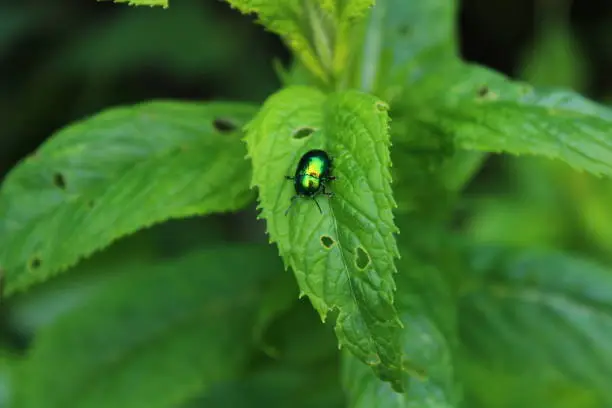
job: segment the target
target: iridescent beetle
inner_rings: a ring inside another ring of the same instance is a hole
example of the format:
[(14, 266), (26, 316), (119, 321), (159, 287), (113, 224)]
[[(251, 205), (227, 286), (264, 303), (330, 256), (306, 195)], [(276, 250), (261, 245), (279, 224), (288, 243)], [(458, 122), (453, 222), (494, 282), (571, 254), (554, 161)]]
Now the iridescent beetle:
[(325, 195), (330, 197), (334, 194), (330, 192), (326, 192), (324, 184), (337, 178), (331, 175), (332, 165), (332, 160), (328, 154), (322, 150), (310, 150), (302, 156), (296, 169), (295, 176), (286, 176), (286, 179), (293, 181), (296, 194), (292, 197), (290, 205), (285, 212), (286, 216), (298, 197), (308, 197), (313, 199), (322, 215), (322, 211), (316, 199), (316, 195)]

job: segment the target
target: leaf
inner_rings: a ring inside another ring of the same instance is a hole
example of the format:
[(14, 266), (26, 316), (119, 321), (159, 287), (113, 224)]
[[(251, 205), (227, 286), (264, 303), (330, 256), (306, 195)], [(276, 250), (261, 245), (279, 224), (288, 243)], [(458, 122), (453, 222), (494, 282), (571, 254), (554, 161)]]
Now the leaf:
[(475, 246), (469, 251), (471, 262), (471, 279), (466, 282), (462, 290), (460, 320), (462, 340), (469, 353), (485, 361), (497, 362), (508, 370), (513, 369), (523, 371), (527, 365), (549, 367), (562, 373), (594, 390), (599, 390), (610, 402), (608, 378), (612, 378), (612, 353), (609, 346), (609, 340), (612, 336), (612, 271), (595, 263), (555, 252), (530, 250), (518, 251), (509, 248), (489, 246)]
[[(598, 174), (612, 175), (612, 111), (587, 100), (579, 95), (568, 91), (537, 90), (525, 84), (511, 81), (502, 75), (478, 66), (463, 63), (456, 55), (456, 46), (453, 40), (454, 26), (454, 6), (452, 1), (440, 0), (431, 2), (404, 2), (413, 6), (395, 7), (391, 3), (387, 13), (382, 2), (377, 5), (372, 15), (369, 28), (370, 36), (378, 36), (380, 44), (387, 44), (387, 57), (364, 81), (391, 102), (394, 114), (437, 129), (451, 138), (457, 147), (468, 150), (538, 155), (565, 161), (574, 167)], [(384, 48), (372, 46), (373, 54), (365, 61), (378, 60), (374, 55), (385, 56)], [(400, 82), (401, 86), (384, 85), (387, 78), (391, 85)], [(375, 79), (383, 77), (383, 83)], [(398, 35), (409, 30), (409, 34)], [(394, 139), (401, 143), (401, 138)]]
[[(398, 232), (393, 222), (392, 209), (395, 205), (390, 188), (388, 118), (384, 104), (372, 96), (354, 91), (326, 95), (312, 88), (296, 86), (284, 89), (269, 98), (260, 112), (248, 126), (246, 139), (253, 166), (253, 185), (258, 187), (261, 215), (266, 221), (271, 241), (277, 243), (285, 264), (293, 269), (302, 295), (307, 295), (324, 320), (330, 309), (338, 309), (336, 329), (339, 342), (362, 360), (373, 367), (381, 378), (392, 381), (398, 387), (402, 368), (402, 359), (399, 341), (400, 323), (393, 306), (395, 259), (398, 253), (393, 233)], [(315, 148), (325, 149), (334, 159), (333, 174), (339, 178), (328, 185), (335, 197), (318, 197), (324, 214), (320, 214), (312, 200), (297, 200), (287, 217), (285, 213), (295, 189), (284, 177), (294, 174), (298, 160), (307, 151)]]
[[(447, 213), (457, 192), (464, 186), (479, 167), (484, 157), (482, 153), (455, 151), (453, 137), (433, 122), (421, 120), (420, 113), (426, 106), (421, 105), (419, 83), (428, 79), (434, 82), (442, 67), (457, 59), (455, 34), (456, 6), (453, 0), (412, 1), (394, 0), (379, 0), (369, 16), (360, 63), (360, 88), (371, 91), (390, 102), (393, 121), (391, 129), (394, 148), (392, 152), (394, 185), (399, 211), (404, 212), (416, 211), (425, 217), (438, 217)], [(416, 102), (409, 105), (406, 100)]]
[(361, 76), (360, 85), (361, 89), (373, 92), (393, 104), (394, 98), (405, 92), (410, 93), (411, 84), (430, 73), (435, 67), (443, 66), (446, 60), (456, 56), (455, 24), (456, 14), (455, 0), (406, 1), (402, 0), (377, 0), (368, 20), (361, 61)]
[(278, 316), (266, 330), (266, 338), (269, 347), (273, 352), (273, 357), (278, 361), (288, 365), (303, 367), (319, 367), (324, 363), (331, 361), (338, 362), (338, 345), (333, 329), (333, 323), (322, 324), (319, 315), (305, 298), (295, 302), (292, 308), (282, 315)]
[(16, 355), (0, 348), (0, 407), (11, 407), (11, 402), (13, 398), (14, 378), (14, 374), (22, 360)]
[(565, 161), (576, 169), (585, 170), (596, 175), (612, 175), (612, 111), (570, 91), (538, 90), (528, 85), (511, 81), (504, 76), (482, 67), (460, 63), (447, 66), (444, 71), (421, 82), (413, 89), (414, 100), (403, 100), (402, 111), (409, 111), (418, 105), (429, 107), (414, 114), (421, 120), (439, 128), (453, 137), (457, 147), (468, 150), (536, 155)]
[(266, 331), (275, 320), (280, 316), (284, 314), (294, 306), (297, 300), (297, 292), (295, 282), (290, 276), (283, 274), (275, 280), (275, 282), (269, 286), (268, 290), (263, 298), (262, 303), (253, 328), (253, 335), (255, 340), (269, 356), (277, 357), (278, 351), (274, 346), (267, 343), (265, 337)]
[(348, 354), (343, 355), (342, 379), (351, 408), (397, 408), (402, 407), (427, 408), (456, 407), (458, 402), (458, 391), (455, 383), (452, 350), (456, 341), (456, 306), (448, 281), (437, 264), (441, 255), (429, 255), (412, 245), (402, 248), (402, 255), (397, 276), (397, 307), (403, 321), (402, 342), (405, 355), (409, 357), (412, 374), (404, 378), (406, 394), (395, 393), (389, 385), (379, 380), (360, 362)]
[[(56, 407), (77, 406), (86, 408), (115, 406), (128, 407), (172, 407), (197, 395), (217, 381), (232, 378), (246, 363), (251, 347), (250, 334), (262, 293), (260, 289), (269, 283), (280, 269), (280, 263), (272, 251), (260, 246), (236, 246), (195, 253), (159, 264), (144, 264), (124, 270), (121, 276), (81, 307), (60, 317), (54, 324), (43, 329), (36, 338), (19, 377), (17, 394), (22, 407)], [(56, 370), (61, 366), (61, 376)]]
[[(256, 407), (283, 408), (289, 406), (297, 408), (345, 407), (342, 389), (339, 383), (338, 368), (338, 346), (331, 325), (321, 323), (319, 316), (306, 299), (298, 301), (294, 296), (295, 301), (289, 311), (277, 317), (267, 329), (266, 338), (274, 349), (274, 359), (266, 360), (261, 364), (251, 365), (248, 372), (236, 379), (213, 386), (202, 395), (184, 406), (196, 408), (205, 407), (227, 407), (238, 408)], [(290, 275), (286, 274), (290, 279), (294, 280)], [(280, 278), (275, 276), (275, 282)]]
[(164, 8), (168, 8), (169, 4), (168, 5), (168, 0), (112, 0), (116, 3), (128, 3), (129, 5), (136, 6), (161, 6)]
[(25, 341), (29, 342), (41, 328), (53, 324), (58, 317), (80, 307), (94, 294), (101, 290), (108, 281), (119, 275), (131, 266), (146, 263), (152, 263), (164, 256), (154, 244), (156, 240), (161, 241), (158, 235), (163, 224), (146, 230), (142, 230), (127, 237), (121, 239), (72, 268), (66, 273), (33, 287), (22, 293), (18, 293), (10, 297), (4, 306), (6, 328), (14, 333)]
[(543, 9), (539, 13), (541, 18), (534, 42), (528, 49), (521, 59), (521, 77), (531, 84), (539, 86), (561, 87), (568, 87), (581, 92), (586, 90), (588, 85), (588, 68), (586, 64), (588, 59), (582, 50), (573, 32), (569, 18), (566, 14), (565, 7), (554, 8), (556, 7), (539, 6)]
[(264, 0), (227, 0), (231, 6), (246, 14), (256, 13), (259, 18), (259, 22), (271, 31), (281, 36), (296, 55), (304, 64), (307, 68), (327, 84), (337, 81), (344, 72), (350, 60), (350, 38), (356, 21), (363, 17), (367, 9), (372, 6), (374, 0), (350, 0), (346, 1), (334, 0), (281, 0), (272, 2)]
[[(87, 27), (79, 36), (66, 43), (45, 68), (58, 71), (58, 75), (76, 75), (96, 78), (106, 84), (109, 78), (119, 77), (129, 70), (139, 68), (147, 64), (154, 64), (156, 69), (180, 77), (194, 78), (220, 74), (230, 65), (234, 64), (245, 54), (252, 58), (245, 49), (248, 45), (254, 30), (245, 32), (246, 39), (239, 36), (232, 37), (236, 32), (236, 28), (221, 18), (221, 14), (214, 7), (206, 6), (196, 2), (180, 2), (167, 13), (157, 9), (140, 9), (135, 11), (118, 13), (111, 21), (97, 22)], [(210, 40), (215, 34), (225, 39), (222, 44)], [(110, 53), (100, 52), (92, 53), (92, 50), (113, 49)], [(200, 49), (197, 53), (191, 52), (194, 48)]]
[[(392, 139), (399, 141), (394, 144), (392, 151), (394, 190), (398, 204), (398, 212), (416, 212), (422, 216), (433, 217), (447, 213), (453, 202), (451, 193), (459, 189), (455, 186), (464, 180), (452, 185), (446, 182), (444, 168), (453, 156), (454, 150), (452, 141), (446, 134), (435, 127), (412, 118), (399, 116), (398, 120), (394, 118), (391, 130)], [(455, 177), (459, 177), (458, 171), (453, 168)]]
[(275, 408), (285, 408), (289, 406), (296, 408), (337, 408), (346, 407), (339, 383), (336, 365), (331, 365), (308, 367), (297, 367), (279, 363), (275, 363), (262, 368), (236, 381), (220, 384), (212, 388), (208, 393), (180, 407), (183, 408), (221, 407), (244, 408), (260, 407)]
[(59, 131), (34, 154), (16, 167), (6, 178), (0, 191), (0, 266), (6, 270), (7, 289), (9, 293), (43, 280), (76, 263), (79, 259), (110, 244), (115, 239), (166, 219), (239, 209), (249, 202), (252, 194), (248, 191), (249, 165), (244, 159), (244, 148), (235, 131), (254, 113), (254, 108), (245, 104), (154, 102), (127, 107), (111, 109)]
[(490, 362), (473, 359), (466, 360), (460, 372), (464, 391), (463, 407), (470, 408), (513, 408), (517, 407), (532, 408), (550, 407), (561, 408), (599, 408), (607, 406), (604, 400), (594, 392), (581, 384), (570, 381), (561, 374), (550, 367), (526, 364), (522, 368), (506, 372), (495, 366), (491, 367)]

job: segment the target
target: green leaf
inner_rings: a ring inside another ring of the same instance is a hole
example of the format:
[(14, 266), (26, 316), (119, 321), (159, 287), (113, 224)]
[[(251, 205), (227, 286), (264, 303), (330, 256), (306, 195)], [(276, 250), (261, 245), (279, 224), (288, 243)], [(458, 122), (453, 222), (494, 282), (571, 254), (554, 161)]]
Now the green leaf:
[(265, 338), (266, 331), (277, 318), (287, 312), (297, 301), (297, 288), (294, 280), (287, 274), (283, 274), (276, 279), (274, 283), (270, 285), (262, 301), (253, 330), (254, 339), (268, 355), (278, 357), (278, 350), (272, 345), (268, 344)]
[(586, 64), (588, 58), (583, 52), (572, 29), (568, 11), (569, 7), (552, 5), (543, 2), (540, 6), (539, 22), (534, 42), (523, 56), (521, 64), (521, 78), (534, 85), (549, 87), (568, 87), (578, 91), (586, 91), (588, 84), (588, 68)]
[(230, 5), (244, 13), (257, 13), (260, 22), (270, 30), (280, 35), (297, 56), (311, 72), (318, 76), (325, 84), (335, 83), (344, 72), (351, 59), (351, 52), (350, 41), (356, 22), (365, 15), (366, 10), (372, 6), (374, 0), (283, 0), (271, 2), (264, 0), (227, 0)]
[(403, 323), (402, 344), (405, 354), (410, 359), (411, 375), (404, 378), (406, 394), (395, 393), (389, 385), (376, 378), (366, 366), (348, 354), (343, 355), (342, 379), (349, 401), (349, 408), (382, 408), (417, 407), (446, 408), (455, 407), (458, 401), (458, 391), (455, 383), (452, 350), (456, 341), (456, 305), (448, 282), (438, 265), (440, 255), (427, 255), (422, 251), (418, 255), (413, 246), (404, 248), (397, 276), (397, 306)]
[[(483, 153), (471, 153), (455, 152), (453, 138), (436, 124), (421, 120), (420, 111), (427, 107), (421, 105), (419, 83), (428, 79), (436, 82), (440, 70), (450, 62), (457, 60), (455, 33), (456, 7), (454, 0), (411, 1), (395, 0), (378, 0), (368, 21), (360, 63), (359, 87), (364, 90), (370, 90), (391, 103), (393, 121), (391, 129), (394, 148), (392, 152), (394, 185), (399, 211), (416, 211), (427, 217), (444, 215), (452, 203), (451, 199), (471, 177), (481, 164)], [(407, 101), (417, 101), (410, 105)]]
[(24, 292), (15, 294), (8, 299), (5, 305), (4, 321), (8, 330), (14, 332), (21, 338), (30, 340), (42, 328), (52, 324), (61, 315), (77, 308), (87, 301), (94, 294), (103, 288), (106, 282), (123, 272), (126, 268), (126, 259), (132, 264), (149, 262), (153, 263), (164, 255), (154, 244), (162, 227), (167, 225), (162, 224), (155, 227), (138, 232), (115, 242), (72, 268), (66, 273), (35, 286)]
[(161, 6), (164, 8), (168, 8), (169, 4), (168, 5), (168, 0), (112, 0), (116, 3), (128, 3), (129, 5), (136, 6)]
[(318, 314), (306, 299), (297, 300), (291, 309), (282, 315), (278, 316), (267, 329), (265, 335), (268, 346), (274, 353), (276, 360), (285, 364), (303, 367), (307, 366), (318, 367), (323, 363), (331, 361), (338, 362), (338, 345), (333, 328), (333, 322), (322, 324)]
[(195, 253), (159, 264), (131, 265), (101, 291), (76, 310), (62, 316), (39, 333), (16, 382), (20, 406), (33, 408), (77, 406), (85, 408), (108, 407), (110, 397), (114, 406), (129, 407), (172, 407), (197, 395), (217, 381), (233, 378), (247, 361), (251, 346), (250, 335), (264, 287), (281, 271), (280, 263), (271, 248), (258, 246), (238, 246)]
[(346, 406), (338, 380), (337, 365), (319, 365), (312, 367), (297, 367), (286, 364), (276, 363), (260, 369), (236, 381), (220, 384), (214, 387), (211, 391), (187, 404), (180, 406), (184, 408), (220, 407), (243, 408), (263, 407), (270, 408), (285, 408), (289, 406), (296, 408), (341, 408)]
[[(378, 67), (365, 67), (362, 84), (364, 89), (374, 88), (376, 93), (391, 101), (394, 117), (407, 117), (417, 123), (411, 127), (430, 127), (447, 136), (459, 148), (469, 150), (538, 155), (565, 161), (574, 167), (598, 174), (612, 175), (612, 111), (596, 104), (572, 92), (537, 90), (525, 84), (511, 81), (502, 75), (478, 66), (463, 63), (456, 55), (456, 46), (453, 40), (455, 12), (453, 2), (449, 0), (426, 2), (407, 2), (403, 8), (388, 0), (377, 4), (371, 17), (366, 44), (372, 50), (364, 59), (364, 64), (381, 61)], [(393, 139), (403, 144), (402, 137)], [(401, 172), (412, 173), (410, 168)]]
[(6, 178), (0, 192), (0, 267), (6, 271), (7, 291), (12, 293), (74, 264), (81, 258), (108, 245), (117, 238), (166, 219), (239, 209), (248, 203), (252, 197), (248, 187), (250, 171), (248, 162), (244, 160), (245, 148), (236, 131), (256, 110), (246, 104), (154, 102), (128, 107), (114, 108), (59, 131), (35, 153), (16, 167)]
[(612, 354), (609, 344), (612, 333), (612, 271), (597, 264), (555, 252), (528, 250), (520, 251), (499, 247), (474, 246), (470, 251), (472, 273), (462, 289), (460, 319), (462, 340), (467, 350), (484, 361), (497, 362), (507, 369), (522, 371), (529, 365), (552, 368), (595, 390), (599, 390), (610, 402), (608, 378), (612, 378)]
[(14, 374), (22, 360), (12, 353), (4, 350), (0, 348), (0, 407), (11, 407), (11, 401), (13, 400), (14, 386)]
[[(445, 181), (444, 165), (453, 157), (454, 151), (452, 140), (437, 128), (409, 117), (400, 116), (392, 122), (391, 133), (393, 140), (397, 140), (392, 149), (394, 191), (400, 212), (417, 212), (423, 216), (435, 216), (446, 213), (452, 202), (450, 193), (459, 189)], [(458, 177), (459, 173), (455, 170), (454, 175)]]
[(578, 382), (572, 382), (560, 373), (549, 367), (538, 365), (530, 365), (527, 361), (523, 367), (510, 371), (505, 371), (489, 361), (480, 361), (474, 358), (464, 360), (460, 371), (464, 393), (462, 407), (469, 408), (513, 408), (517, 407), (530, 408), (552, 407), (557, 408), (600, 408), (609, 406), (601, 396)]
[(612, 111), (570, 91), (548, 90), (538, 90), (528, 85), (510, 80), (504, 76), (482, 67), (457, 62), (446, 66), (443, 70), (419, 82), (413, 90), (413, 97), (402, 100), (402, 110), (407, 112), (422, 107), (415, 114), (420, 120), (438, 128), (452, 136), (457, 147), (468, 150), (536, 155), (565, 161), (576, 169), (585, 170), (596, 175), (612, 175)]
[[(276, 242), (286, 265), (294, 270), (302, 295), (307, 295), (324, 320), (330, 309), (338, 309), (336, 332), (340, 343), (376, 370), (381, 378), (392, 381), (398, 386), (402, 368), (402, 359), (399, 338), (401, 324), (393, 306), (395, 258), (398, 254), (394, 236), (397, 229), (393, 221), (392, 209), (395, 205), (390, 188), (388, 118), (385, 104), (372, 96), (354, 91), (337, 93), (327, 96), (315, 89), (295, 86), (285, 89), (270, 97), (258, 115), (249, 125), (246, 139), (253, 164), (253, 185), (258, 187), (261, 215), (266, 221), (271, 241)], [(325, 149), (334, 159), (333, 174), (339, 178), (329, 184), (335, 196), (317, 198), (323, 210), (321, 215), (312, 200), (298, 199), (286, 217), (285, 212), (294, 194), (293, 185), (284, 177), (294, 174), (298, 160), (307, 151), (315, 148)]]
[(427, 75), (436, 67), (442, 66), (448, 58), (456, 57), (455, 29), (456, 7), (454, 0), (407, 1), (403, 0), (377, 0), (368, 20), (361, 60), (360, 88), (367, 91), (372, 91), (386, 100), (390, 101), (405, 91), (411, 92), (409, 88), (414, 82)]

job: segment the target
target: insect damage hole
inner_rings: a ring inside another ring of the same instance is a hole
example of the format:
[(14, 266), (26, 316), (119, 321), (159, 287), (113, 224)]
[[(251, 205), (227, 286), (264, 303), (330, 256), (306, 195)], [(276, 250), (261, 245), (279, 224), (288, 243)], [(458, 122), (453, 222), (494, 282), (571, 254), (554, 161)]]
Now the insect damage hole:
[(62, 173), (58, 173), (60, 172), (53, 174), (53, 184), (57, 187), (63, 190), (67, 189), (66, 188), (66, 182), (65, 178)]
[(314, 128), (310, 127), (302, 127), (294, 132), (292, 136), (293, 138), (298, 139), (302, 139), (307, 137), (311, 135), (315, 130)]
[(34, 270), (39, 268), (40, 267), (42, 262), (40, 258), (39, 257), (35, 257), (30, 260), (30, 269)]
[(335, 242), (332, 237), (326, 236), (321, 236), (320, 241), (321, 239), (321, 243), (325, 248), (330, 249), (335, 243)]
[(389, 110), (389, 105), (386, 103), (382, 101), (377, 101), (375, 104), (377, 110), (381, 112), (385, 112)]
[(405, 36), (411, 34), (411, 27), (407, 24), (401, 24), (397, 29), (397, 33), (401, 36)]
[(477, 94), (480, 97), (484, 97), (488, 95), (489, 91), (489, 87), (485, 85), (483, 85), (478, 89)]
[(213, 125), (216, 130), (222, 133), (228, 133), (232, 132), (236, 130), (238, 126), (230, 119), (228, 118), (215, 118), (213, 121)]
[(356, 253), (356, 266), (361, 270), (363, 270), (369, 265), (370, 261), (369, 255), (367, 253), (363, 248), (359, 247), (358, 246)]

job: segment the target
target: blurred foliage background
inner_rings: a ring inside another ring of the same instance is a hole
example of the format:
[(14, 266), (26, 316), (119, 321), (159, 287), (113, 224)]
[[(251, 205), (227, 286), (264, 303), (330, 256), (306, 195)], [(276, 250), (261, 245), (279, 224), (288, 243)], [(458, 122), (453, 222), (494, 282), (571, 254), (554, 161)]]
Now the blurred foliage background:
[[(0, 2), (0, 178), (60, 127), (111, 106), (161, 98), (192, 100), (232, 100), (261, 102), (280, 85), (274, 64), (290, 64), (290, 55), (280, 40), (218, 0), (173, 0), (169, 9), (134, 8), (105, 2), (63, 0), (51, 1)], [(612, 3), (608, 0), (462, 0), (460, 11), (460, 39), (463, 57), (541, 86), (569, 87), (599, 101), (612, 102)], [(591, 257), (612, 266), (612, 181), (575, 172), (560, 162), (492, 155), (469, 186), (457, 210), (456, 225), (478, 241), (558, 248)], [(165, 259), (204, 246), (222, 246), (224, 242), (267, 242), (262, 223), (255, 221), (254, 208), (240, 213), (168, 222), (122, 240), (78, 266), (79, 274), (62, 275), (23, 295), (17, 295), (0, 308), (0, 407), (6, 406), (12, 388), (8, 361), (19, 360), (35, 335), (68, 311), (76, 308), (105, 281), (120, 273), (121, 260)], [(289, 273), (279, 280), (269, 289), (279, 291), (278, 303), (267, 305), (260, 317), (262, 347), (251, 355), (240, 381), (221, 382), (188, 406), (276, 406), (343, 406), (344, 400), (337, 378), (338, 361), (335, 338), (329, 327), (321, 325), (307, 301), (295, 301), (297, 290)], [(519, 390), (535, 385), (522, 383), (518, 374), (493, 379), (480, 367), (466, 367), (467, 381), (497, 384), (488, 401), (466, 394), (470, 406), (511, 407), (526, 405)], [(538, 391), (544, 401), (553, 396), (559, 407), (600, 406), (588, 392), (556, 379), (557, 373), (544, 371), (543, 378), (555, 385)], [(266, 314), (282, 316), (266, 323)]]

